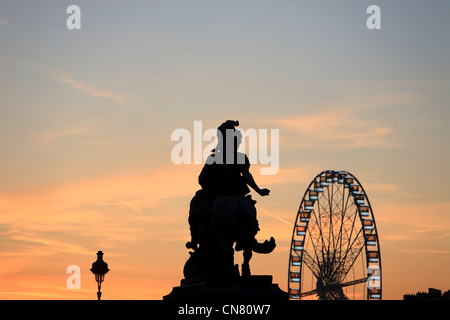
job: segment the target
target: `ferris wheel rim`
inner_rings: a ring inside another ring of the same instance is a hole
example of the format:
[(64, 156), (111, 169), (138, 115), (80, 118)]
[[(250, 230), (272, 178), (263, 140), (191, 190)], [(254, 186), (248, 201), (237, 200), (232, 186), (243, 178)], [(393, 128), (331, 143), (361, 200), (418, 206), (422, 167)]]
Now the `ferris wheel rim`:
[[(359, 232), (363, 231), (362, 236), (364, 241), (356, 256), (342, 279), (346, 279), (348, 273), (353, 267), (354, 263), (364, 248), (365, 256), (365, 271), (369, 272), (369, 268), (377, 267), (377, 279), (379, 279), (379, 288), (374, 289), (367, 287), (367, 299), (381, 299), (382, 286), (381, 277), (381, 252), (379, 240), (379, 236), (371, 204), (366, 192), (359, 180), (351, 172), (340, 170), (324, 170), (313, 178), (306, 189), (299, 206), (295, 221), (294, 228), (292, 235), (289, 259), (288, 282), (289, 297), (295, 299), (300, 299), (302, 294), (301, 284), (294, 294), (291, 293), (291, 284), (293, 279), (298, 283), (301, 282), (303, 266), (305, 264), (313, 272), (311, 268), (304, 262), (304, 252), (302, 247), (300, 257), (295, 249), (294, 241), (300, 242), (304, 245), (306, 237), (306, 232), (309, 231), (309, 222), (314, 209), (302, 210), (307, 200), (311, 206), (311, 192), (317, 196), (312, 203), (313, 207), (316, 200), (319, 204), (319, 193), (323, 192), (323, 187), (328, 187), (330, 183), (333, 184), (337, 182), (344, 185), (344, 188), (349, 188), (347, 198), (351, 195), (355, 206), (355, 215), (354, 219), (358, 217), (361, 224), (361, 228), (354, 240), (355, 242), (359, 236)], [(296, 232), (298, 236), (298, 227), (304, 227), (300, 240), (296, 240)], [(369, 238), (373, 243), (369, 246), (375, 246), (376, 250), (368, 250)], [(364, 224), (370, 225), (372, 231), (367, 233)], [(367, 275), (367, 277), (356, 281), (360, 283), (372, 276)], [(330, 220), (332, 221), (332, 208), (329, 209)], [(301, 214), (305, 219), (305, 224), (298, 224), (302, 221)], [(299, 272), (293, 270), (293, 266), (299, 267)], [(364, 214), (369, 219), (363, 219), (363, 206), (364, 208)], [(345, 189), (341, 194), (344, 198)], [(304, 214), (309, 210), (309, 215)], [(343, 218), (345, 213), (343, 210), (342, 214)], [(341, 261), (337, 267), (341, 267)], [(343, 181), (338, 181), (340, 177)], [(348, 246), (346, 254), (350, 248)], [(339, 287), (339, 282), (335, 284)], [(337, 268), (334, 273), (338, 272)], [(352, 227), (354, 227), (354, 220)]]

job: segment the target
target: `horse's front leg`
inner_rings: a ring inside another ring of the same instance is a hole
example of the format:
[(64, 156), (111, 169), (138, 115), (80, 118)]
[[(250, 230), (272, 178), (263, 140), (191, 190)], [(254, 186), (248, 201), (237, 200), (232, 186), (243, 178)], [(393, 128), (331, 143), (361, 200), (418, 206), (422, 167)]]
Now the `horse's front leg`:
[(243, 258), (244, 258), (242, 266), (242, 277), (247, 278), (251, 277), (250, 267), (249, 263), (252, 257), (252, 255), (253, 253), (251, 248), (244, 248), (243, 253)]

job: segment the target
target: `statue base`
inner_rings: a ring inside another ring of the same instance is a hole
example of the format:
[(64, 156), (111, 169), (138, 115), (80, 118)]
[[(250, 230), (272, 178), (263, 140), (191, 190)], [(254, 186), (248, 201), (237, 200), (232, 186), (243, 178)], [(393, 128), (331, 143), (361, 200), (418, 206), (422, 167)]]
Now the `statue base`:
[(288, 293), (281, 290), (277, 284), (272, 283), (272, 276), (266, 275), (253, 275), (249, 278), (244, 278), (240, 277), (235, 283), (212, 283), (202, 282), (183, 285), (183, 280), (181, 286), (174, 287), (171, 293), (163, 297), (163, 300), (224, 300), (251, 300), (255, 299), (264, 300), (288, 300)]

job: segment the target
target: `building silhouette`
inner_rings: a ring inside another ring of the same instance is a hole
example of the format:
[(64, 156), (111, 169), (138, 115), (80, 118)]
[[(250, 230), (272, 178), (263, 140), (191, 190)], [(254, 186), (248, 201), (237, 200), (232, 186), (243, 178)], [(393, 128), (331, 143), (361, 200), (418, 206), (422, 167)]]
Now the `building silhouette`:
[(403, 296), (403, 300), (450, 300), (450, 290), (448, 290), (442, 294), (442, 291), (438, 289), (433, 288), (429, 288), (427, 292), (418, 292), (415, 294), (406, 294)]

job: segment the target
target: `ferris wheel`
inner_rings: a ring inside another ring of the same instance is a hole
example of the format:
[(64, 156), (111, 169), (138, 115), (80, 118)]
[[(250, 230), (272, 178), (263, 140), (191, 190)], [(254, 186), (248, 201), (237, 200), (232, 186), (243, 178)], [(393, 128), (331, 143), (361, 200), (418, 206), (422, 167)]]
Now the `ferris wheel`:
[(374, 217), (368, 197), (359, 181), (351, 174), (345, 171), (326, 170), (317, 175), (311, 182), (305, 192), (297, 214), (293, 232), (290, 251), (288, 281), (289, 298), (293, 300), (308, 299), (333, 300), (362, 299), (366, 300), (378, 300), (382, 299), (381, 261), (379, 239)]

